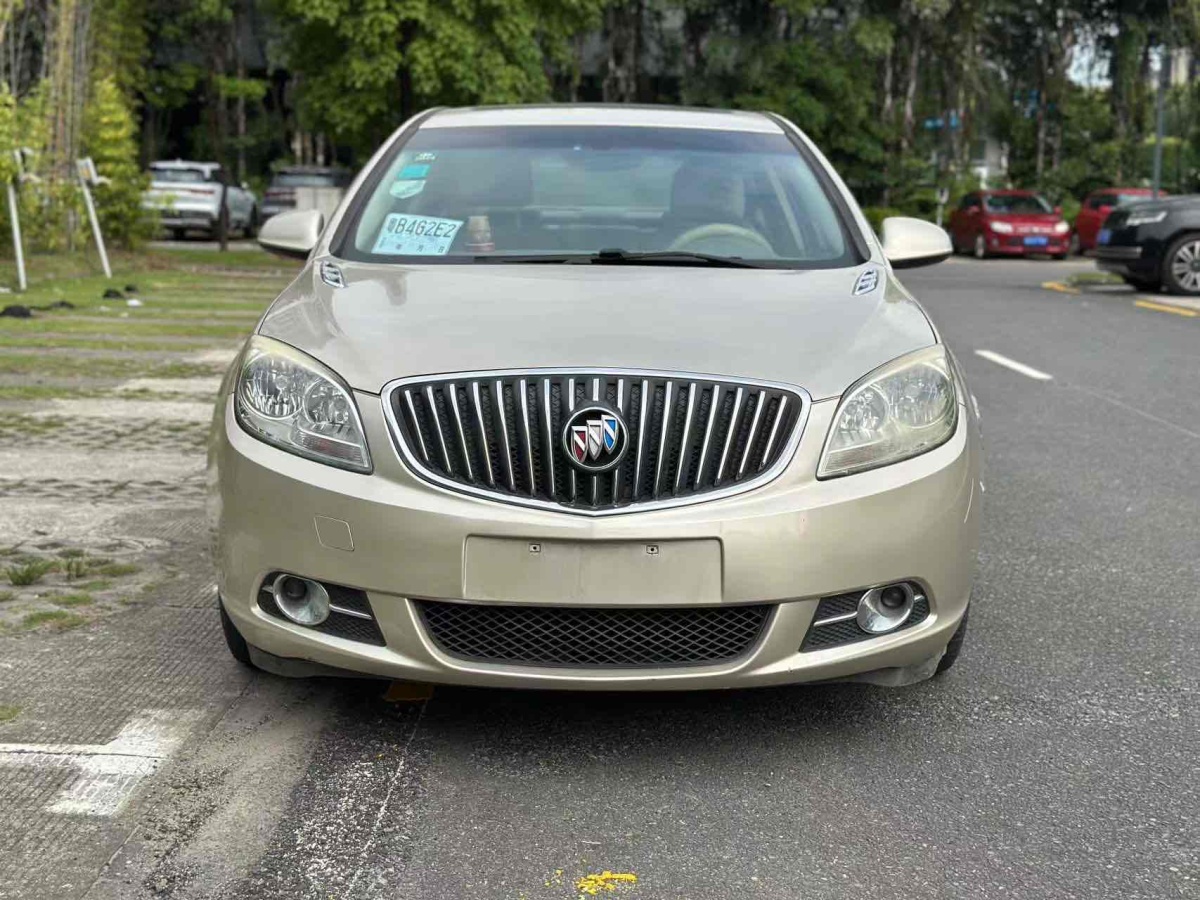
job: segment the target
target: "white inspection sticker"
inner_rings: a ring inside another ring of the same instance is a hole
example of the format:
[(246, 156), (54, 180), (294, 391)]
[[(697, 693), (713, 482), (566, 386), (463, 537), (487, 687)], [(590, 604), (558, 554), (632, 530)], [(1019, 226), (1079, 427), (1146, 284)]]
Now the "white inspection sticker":
[(400, 255), (446, 255), (463, 222), (458, 220), (393, 213), (387, 216), (372, 252), (379, 254)]

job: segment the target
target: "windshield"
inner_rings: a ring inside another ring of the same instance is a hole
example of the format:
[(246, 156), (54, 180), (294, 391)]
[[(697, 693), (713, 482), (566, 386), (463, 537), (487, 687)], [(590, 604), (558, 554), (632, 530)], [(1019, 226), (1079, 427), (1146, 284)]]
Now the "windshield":
[(350, 223), (339, 255), (378, 262), (441, 258), (451, 262), (496, 262), (512, 256), (568, 260), (618, 249), (631, 254), (675, 251), (801, 267), (830, 267), (857, 263), (834, 207), (812, 168), (784, 135), (673, 128), (576, 127), (422, 128), (401, 148)]
[(1054, 211), (1047, 201), (1037, 195), (988, 195), (985, 200), (986, 207), (989, 212), (1005, 214), (1050, 214)]
[(153, 181), (164, 183), (204, 183), (208, 181), (203, 170), (178, 168), (152, 168), (151, 173)]

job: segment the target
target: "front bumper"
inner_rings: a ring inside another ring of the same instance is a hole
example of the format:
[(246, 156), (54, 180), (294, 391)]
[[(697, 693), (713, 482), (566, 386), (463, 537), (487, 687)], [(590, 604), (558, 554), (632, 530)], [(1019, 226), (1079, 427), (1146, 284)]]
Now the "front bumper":
[[(228, 613), (248, 643), (272, 655), (385, 677), (433, 682), (528, 688), (617, 689), (681, 689), (726, 688), (848, 678), (880, 670), (929, 671), (957, 627), (969, 599), (978, 534), (980, 453), (974, 421), (963, 407), (958, 432), (946, 445), (915, 459), (846, 478), (818, 482), (813, 475), (837, 401), (815, 402), (795, 459), (777, 480), (745, 494), (686, 507), (596, 518), (525, 508), (458, 494), (420, 480), (404, 466), (394, 449), (377, 395), (355, 393), (376, 466), (373, 475), (354, 474), (305, 460), (261, 443), (239, 429), (226, 396), (219, 402), (210, 452), (210, 514), (215, 531), (220, 595)], [(636, 669), (556, 668), (476, 662), (446, 655), (434, 644), (410, 598), (485, 603), (593, 607), (685, 607), (778, 604), (758, 642), (740, 658), (714, 665)], [(799, 652), (820, 598), (904, 579), (921, 585), (929, 599), (930, 614), (919, 624), (899, 632), (828, 649)], [(377, 646), (319, 633), (263, 613), (256, 600), (264, 576), (278, 570), (364, 590), (387, 645)], [(531, 569), (527, 555), (530, 543), (559, 550), (544, 557), (555, 564)], [(642, 554), (651, 543), (656, 549), (651, 563)]]
[(1032, 245), (1025, 243), (1026, 235), (1016, 235), (987, 232), (985, 236), (988, 252), (997, 255), (1025, 256), (1030, 255), (1064, 255), (1070, 251), (1070, 235), (1043, 235), (1037, 237), (1046, 237), (1046, 244)]

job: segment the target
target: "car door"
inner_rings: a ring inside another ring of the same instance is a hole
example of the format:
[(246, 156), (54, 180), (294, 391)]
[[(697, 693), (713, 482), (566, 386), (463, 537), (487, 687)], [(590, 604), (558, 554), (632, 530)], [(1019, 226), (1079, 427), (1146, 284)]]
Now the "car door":
[(1114, 197), (1107, 193), (1092, 193), (1086, 200), (1076, 220), (1076, 231), (1079, 237), (1080, 249), (1090, 249), (1094, 247), (1099, 229), (1113, 206)]
[(978, 197), (974, 194), (967, 194), (962, 197), (958, 205), (952, 212), (949, 223), (952, 240), (955, 246), (964, 249), (969, 247), (972, 238), (968, 233), (972, 204), (978, 204)]

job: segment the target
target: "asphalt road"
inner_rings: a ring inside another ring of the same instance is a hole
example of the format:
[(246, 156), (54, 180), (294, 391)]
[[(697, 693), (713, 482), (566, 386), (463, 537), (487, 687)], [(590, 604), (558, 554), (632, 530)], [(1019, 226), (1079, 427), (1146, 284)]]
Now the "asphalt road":
[[(200, 598), (115, 619), (100, 632), (63, 636), (53, 655), (76, 671), (62, 701), (102, 740), (110, 740), (138, 705), (165, 707), (180, 736), (119, 812), (105, 820), (29, 813), (25, 836), (1, 841), (0, 897), (403, 898), (413, 900), (574, 898), (579, 876), (606, 871), (637, 874), (637, 883), (606, 896), (716, 900), (720, 898), (1153, 898), (1200, 897), (1200, 601), (1200, 319), (1143, 306), (1125, 289), (1068, 294), (1041, 287), (1087, 263), (956, 260), (902, 277), (931, 313), (963, 363), (981, 411), (988, 457), (985, 523), (970, 635), (959, 665), (943, 679), (903, 689), (842, 685), (698, 695), (572, 695), (437, 688), (426, 700), (385, 700), (374, 683), (287, 680), (245, 674), (226, 657), (212, 611)], [(182, 562), (207, 578), (199, 551)]]

